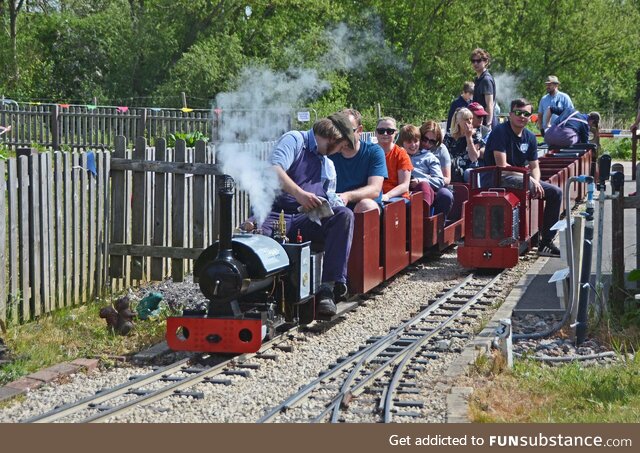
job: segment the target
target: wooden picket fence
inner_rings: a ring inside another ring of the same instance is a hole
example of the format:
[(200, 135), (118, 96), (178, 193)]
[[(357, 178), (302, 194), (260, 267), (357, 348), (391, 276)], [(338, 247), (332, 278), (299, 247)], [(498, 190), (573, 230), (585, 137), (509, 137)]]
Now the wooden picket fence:
[(105, 269), (106, 255), (105, 243), (108, 226), (105, 208), (108, 204), (109, 155), (105, 152), (95, 152), (96, 175), (87, 172), (88, 153), (46, 152), (0, 161), (0, 178), (7, 184), (0, 184), (0, 213), (4, 214), (0, 226), (0, 260), (5, 264), (0, 273), (0, 319), (26, 321), (60, 308), (84, 303), (100, 294), (104, 286), (106, 275)]
[[(87, 152), (46, 152), (0, 161), (0, 177), (7, 184), (0, 184), (0, 213), (5, 214), (0, 224), (0, 258), (6, 265), (0, 272), (0, 319), (23, 322), (61, 308), (87, 303), (109, 292), (117, 292), (146, 281), (166, 279), (169, 275), (177, 282), (193, 269), (193, 259), (219, 236), (216, 220), (216, 175), (221, 174), (215, 163), (215, 147), (199, 141), (194, 148), (187, 148), (184, 141), (178, 140), (174, 148), (167, 148), (164, 140), (158, 139), (155, 147), (148, 147), (145, 138), (138, 138), (133, 149), (128, 148), (125, 137), (116, 137), (114, 151), (94, 151), (96, 175), (86, 170), (91, 159)], [(248, 216), (250, 208), (248, 195), (238, 189), (234, 198), (233, 223), (237, 225)], [(273, 142), (242, 144), (264, 158), (273, 146)]]
[(83, 149), (89, 147), (104, 149), (113, 149), (115, 137), (121, 135), (132, 141), (145, 134), (150, 137), (166, 136), (171, 133), (189, 133), (197, 131), (207, 137), (211, 137), (218, 118), (208, 110), (200, 109), (185, 111), (181, 109), (164, 109), (104, 106), (70, 105), (49, 104), (9, 103), (0, 103), (0, 125), (13, 127), (0, 138), (0, 143), (11, 148), (30, 146), (35, 144), (59, 150), (63, 147), (74, 149)]

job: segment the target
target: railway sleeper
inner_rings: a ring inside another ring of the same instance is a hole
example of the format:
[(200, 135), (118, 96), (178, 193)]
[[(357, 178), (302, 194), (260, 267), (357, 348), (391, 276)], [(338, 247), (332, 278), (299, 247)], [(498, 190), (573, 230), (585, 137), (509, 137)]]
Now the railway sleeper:
[(402, 400), (394, 399), (393, 404), (398, 407), (415, 407), (424, 408), (424, 403), (423, 401), (411, 400)]
[(232, 380), (230, 379), (215, 378), (211, 377), (212, 378), (204, 378), (202, 382), (210, 384), (223, 385), (228, 386), (233, 384)]
[(205, 395), (204, 396), (204, 392), (195, 391), (191, 391), (175, 390), (172, 396), (184, 396), (189, 397), (195, 399), (204, 399)]
[(397, 394), (419, 394), (420, 392), (420, 390), (416, 388), (401, 388), (396, 391)]
[(250, 371), (246, 370), (223, 370), (221, 374), (229, 376), (235, 376), (248, 377), (251, 375)]
[(423, 415), (419, 412), (415, 411), (399, 411), (393, 410), (395, 416), (404, 417), (408, 417), (417, 418), (422, 416)]
[(133, 389), (128, 391), (124, 394), (129, 395), (144, 396), (152, 392), (151, 390), (141, 389)]

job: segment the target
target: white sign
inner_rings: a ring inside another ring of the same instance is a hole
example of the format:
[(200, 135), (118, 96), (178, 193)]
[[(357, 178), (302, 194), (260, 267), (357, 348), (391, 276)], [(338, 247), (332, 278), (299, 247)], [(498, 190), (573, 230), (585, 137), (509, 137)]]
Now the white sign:
[(310, 121), (310, 112), (308, 111), (298, 111), (297, 113), (297, 117), (298, 121), (302, 122), (306, 122)]

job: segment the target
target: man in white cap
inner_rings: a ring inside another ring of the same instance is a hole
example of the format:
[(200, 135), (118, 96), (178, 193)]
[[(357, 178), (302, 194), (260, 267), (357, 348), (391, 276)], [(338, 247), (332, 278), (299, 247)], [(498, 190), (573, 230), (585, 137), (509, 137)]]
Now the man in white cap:
[(558, 115), (553, 114), (549, 115), (548, 109), (552, 107), (563, 111), (567, 109), (573, 109), (574, 107), (571, 99), (567, 94), (560, 91), (558, 89), (560, 83), (558, 77), (554, 75), (549, 75), (545, 82), (547, 94), (542, 97), (539, 104), (537, 124), (539, 129), (544, 137), (544, 131), (550, 126), (552, 122)]

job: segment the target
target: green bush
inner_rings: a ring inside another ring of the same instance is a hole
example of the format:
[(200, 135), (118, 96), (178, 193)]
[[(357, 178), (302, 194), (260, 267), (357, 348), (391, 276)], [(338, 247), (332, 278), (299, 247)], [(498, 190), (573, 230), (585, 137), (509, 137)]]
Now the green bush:
[(174, 147), (177, 140), (181, 139), (185, 141), (187, 147), (194, 147), (197, 141), (203, 140), (204, 142), (208, 141), (208, 137), (199, 131), (196, 131), (188, 133), (181, 133), (169, 134), (167, 141), (167, 145), (170, 147)]
[(601, 140), (602, 153), (611, 155), (612, 159), (623, 160), (631, 160), (631, 138), (624, 138), (620, 139), (614, 138), (605, 138)]

